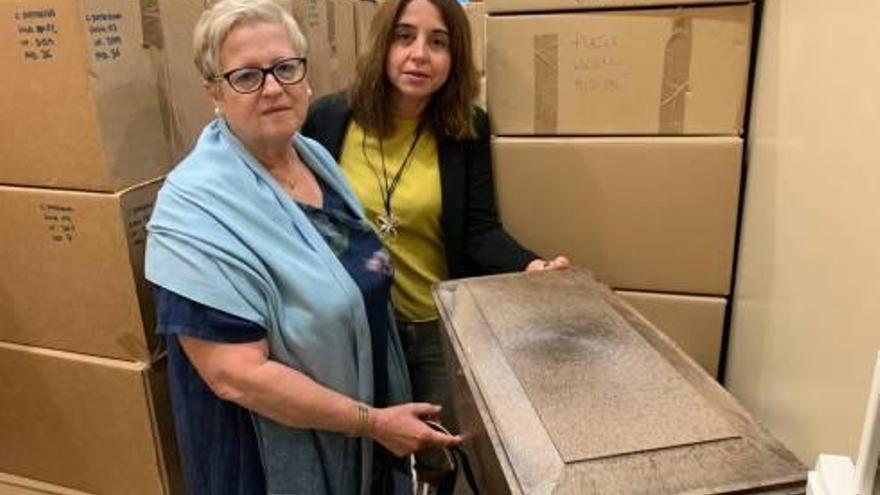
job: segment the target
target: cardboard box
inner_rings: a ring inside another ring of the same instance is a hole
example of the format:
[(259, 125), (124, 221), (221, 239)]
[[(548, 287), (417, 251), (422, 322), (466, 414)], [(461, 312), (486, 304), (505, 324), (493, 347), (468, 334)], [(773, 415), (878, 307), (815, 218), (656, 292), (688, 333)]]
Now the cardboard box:
[(485, 66), (486, 38), (485, 34), (486, 28), (486, 8), (483, 2), (463, 4), (469, 22), (472, 38), (472, 50), (475, 67), (481, 76), (485, 74)]
[(162, 97), (163, 116), (175, 163), (187, 155), (205, 127), (214, 117), (212, 105), (201, 76), (194, 64), (193, 43), (194, 29), (204, 10), (205, 0), (141, 0), (145, 16), (144, 27), (144, 40), (152, 49), (153, 60), (158, 74), (158, 82)]
[(742, 140), (733, 137), (673, 138), (495, 138), (493, 142), (496, 188), (500, 216), (507, 230), (526, 246), (545, 256), (565, 253), (575, 263), (587, 267), (604, 283), (619, 289), (717, 295), (727, 295), (730, 285), (740, 178)]
[(378, 5), (375, 2), (367, 0), (355, 1), (355, 23), (356, 53), (358, 58), (370, 49), (370, 30), (372, 21), (378, 9)]
[(355, 72), (356, 48), (356, 40), (352, 35), (355, 31), (355, 3), (351, 0), (290, 0), (290, 8), (308, 42), (308, 80), (315, 98), (347, 88), (353, 80)]
[(583, 13), (505, 16), (489, 16), (487, 23), (487, 49), (488, 101), (496, 135), (737, 135), (741, 133), (748, 75), (752, 17), (751, 4), (732, 6), (645, 10), (603, 11)]
[(155, 341), (151, 292), (143, 277), (143, 262), (146, 234), (145, 228), (161, 181), (157, 180), (111, 194), (0, 186), (0, 278), (0, 341), (11, 342), (122, 359), (148, 361)]
[(164, 361), (152, 367), (146, 364), (119, 361), (0, 342), (0, 395), (6, 405), (0, 409), (0, 436), (3, 440), (0, 452), (0, 471), (22, 477), (90, 493), (107, 494), (182, 494), (182, 489)]
[(724, 318), (727, 302), (726, 298), (624, 291), (617, 290), (616, 294), (629, 303), (650, 322), (665, 333), (683, 350), (712, 376), (717, 378), (724, 325)]
[(148, 49), (144, 48), (140, 3), (117, 0), (59, 0), (51, 1), (23, 0), (14, 2), (0, 2), (0, 64), (0, 113), (8, 120), (0, 146), (0, 183), (105, 191), (115, 191), (165, 174), (172, 164), (161, 117), (159, 93)]
[(655, 6), (678, 6), (696, 4), (724, 4), (745, 3), (751, 0), (486, 0), (487, 9), (489, 13), (512, 13), (571, 10), (572, 11), (614, 8), (633, 8)]

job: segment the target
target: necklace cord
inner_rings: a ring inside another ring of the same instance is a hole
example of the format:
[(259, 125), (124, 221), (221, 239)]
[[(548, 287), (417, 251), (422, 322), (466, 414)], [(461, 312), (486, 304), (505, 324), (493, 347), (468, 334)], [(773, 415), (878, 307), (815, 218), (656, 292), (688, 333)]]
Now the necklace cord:
[(392, 179), (389, 186), (385, 157), (383, 139), (378, 137), (379, 150), (382, 167), (382, 177), (380, 178), (379, 171), (370, 160), (367, 153), (366, 144), (366, 130), (362, 134), (361, 147), (364, 158), (368, 165), (375, 175), (380, 188), (380, 192), (385, 214), (389, 219), (392, 217), (391, 208), (392, 197), (398, 186), (404, 171), (412, 160), (414, 152), (422, 134), (424, 123), (420, 122), (414, 133), (414, 137), (404, 158), (399, 168)]

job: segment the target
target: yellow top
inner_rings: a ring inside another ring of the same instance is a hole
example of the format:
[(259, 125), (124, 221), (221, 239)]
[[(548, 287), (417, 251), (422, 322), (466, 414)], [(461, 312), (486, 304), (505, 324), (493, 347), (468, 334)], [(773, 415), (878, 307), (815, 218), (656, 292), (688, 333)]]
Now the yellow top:
[[(391, 255), (395, 270), (392, 289), (392, 301), (399, 319), (415, 322), (435, 320), (438, 316), (430, 291), (431, 285), (448, 277), (440, 220), (442, 205), (437, 142), (429, 131), (423, 129), (410, 159), (391, 195), (390, 210), (399, 220), (398, 232), (382, 236), (383, 243)], [(340, 158), (340, 164), (356, 195), (362, 202), (368, 218), (379, 232), (380, 217), (385, 211), (382, 192), (393, 186), (394, 179), (412, 145), (418, 122), (409, 120), (396, 120), (394, 134), (383, 139), (384, 166), (379, 142), (374, 135), (365, 135), (364, 130), (352, 119), (344, 141)]]

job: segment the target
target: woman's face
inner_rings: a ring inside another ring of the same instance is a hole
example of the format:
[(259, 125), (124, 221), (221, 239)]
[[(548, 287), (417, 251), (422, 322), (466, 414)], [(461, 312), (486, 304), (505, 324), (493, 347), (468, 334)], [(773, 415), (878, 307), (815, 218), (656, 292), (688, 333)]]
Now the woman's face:
[[(234, 90), (227, 81), (218, 81), (209, 88), (216, 106), (220, 108), (232, 130), (246, 145), (254, 147), (271, 147), (288, 146), (290, 139), (301, 127), (306, 117), (308, 106), (308, 85), (305, 79), (293, 85), (282, 85), (270, 74), (266, 74), (262, 88), (252, 93), (243, 94)], [(221, 73), (225, 73), (245, 67), (268, 68), (283, 60), (300, 56), (294, 49), (283, 25), (262, 21), (247, 21), (233, 28), (221, 47), (220, 56)]]
[(404, 9), (394, 28), (393, 38), (386, 59), (386, 74), (393, 87), (393, 97), (398, 108), (405, 113), (409, 110), (416, 109), (420, 112), (430, 99), (434, 92), (441, 88), (448, 78), (451, 64), (450, 39), (447, 27), (438, 8), (428, 0), (413, 0)]

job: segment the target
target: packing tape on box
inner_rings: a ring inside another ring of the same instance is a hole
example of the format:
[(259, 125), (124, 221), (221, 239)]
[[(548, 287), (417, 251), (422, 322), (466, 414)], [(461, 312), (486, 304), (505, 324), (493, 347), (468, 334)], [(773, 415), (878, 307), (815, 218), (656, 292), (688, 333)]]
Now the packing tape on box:
[(163, 123), (163, 129), (167, 140), (174, 151), (182, 148), (183, 139), (180, 122), (171, 102), (171, 82), (167, 67), (164, 60), (164, 51), (165, 45), (159, 4), (159, 0), (140, 0), (140, 4), (143, 38), (143, 47), (149, 51), (151, 63), (157, 75), (157, 81), (160, 112)]
[(337, 46), (336, 17), (336, 5), (334, 1), (327, 0), (326, 5), (327, 26), (328, 32), (328, 41), (331, 54), (335, 57), (338, 49)]
[(342, 88), (338, 87), (337, 80), (340, 77), (339, 72), (341, 63), (339, 57), (339, 42), (337, 30), (337, 13), (336, 11), (337, 5), (335, 0), (326, 0), (326, 6), (327, 28), (327, 37), (330, 57), (329, 64), (331, 71), (331, 80), (332, 90), (335, 91)]
[(164, 48), (164, 43), (158, 0), (140, 0), (140, 4), (143, 38), (143, 46), (147, 48), (156, 48), (160, 50)]
[(534, 95), (534, 132), (538, 134), (553, 134), (557, 131), (558, 113), (558, 95), (559, 37), (555, 34), (536, 35), (533, 40), (535, 90)]
[[(692, 19), (684, 9), (679, 9), (673, 21), (671, 33), (665, 48), (659, 107), (659, 134), (683, 134), (687, 97), (689, 86), (690, 68), (693, 36)], [(535, 86), (534, 97), (534, 119), (533, 126), (535, 134), (555, 134), (558, 126), (559, 36), (555, 34), (543, 34), (533, 37), (534, 75)]]
[(659, 105), (659, 128), (660, 134), (683, 134), (684, 125), (687, 95), (689, 88), (690, 67), (693, 37), (692, 18), (680, 7), (673, 22), (671, 34), (666, 44), (661, 89), (661, 99)]

